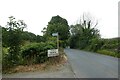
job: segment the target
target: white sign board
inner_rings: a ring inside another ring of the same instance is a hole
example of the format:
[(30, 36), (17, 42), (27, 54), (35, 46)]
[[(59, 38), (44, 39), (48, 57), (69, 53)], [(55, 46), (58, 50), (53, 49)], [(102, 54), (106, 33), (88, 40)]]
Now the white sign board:
[(53, 33), (52, 36), (58, 36), (58, 33)]
[(48, 50), (48, 57), (58, 56), (59, 55), (58, 50), (59, 49), (50, 49), (52, 50)]

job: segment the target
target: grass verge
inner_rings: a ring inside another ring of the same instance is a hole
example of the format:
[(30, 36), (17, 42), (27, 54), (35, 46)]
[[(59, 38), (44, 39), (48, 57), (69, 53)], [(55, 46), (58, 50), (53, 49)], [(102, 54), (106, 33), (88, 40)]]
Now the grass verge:
[(105, 50), (98, 50), (97, 53), (107, 55), (115, 57), (120, 57), (118, 56), (119, 54), (119, 53), (107, 50), (103, 49)]

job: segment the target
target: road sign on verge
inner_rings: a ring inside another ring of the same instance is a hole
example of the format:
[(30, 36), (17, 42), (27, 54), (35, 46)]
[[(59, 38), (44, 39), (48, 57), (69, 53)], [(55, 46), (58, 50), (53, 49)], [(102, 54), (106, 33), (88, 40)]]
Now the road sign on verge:
[(59, 55), (58, 50), (59, 49), (50, 49), (52, 50), (48, 50), (48, 57), (58, 56)]

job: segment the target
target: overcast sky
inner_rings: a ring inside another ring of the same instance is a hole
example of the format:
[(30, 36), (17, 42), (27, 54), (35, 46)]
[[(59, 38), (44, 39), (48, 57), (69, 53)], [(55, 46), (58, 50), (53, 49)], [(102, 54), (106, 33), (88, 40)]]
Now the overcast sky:
[(83, 13), (87, 13), (91, 14), (92, 18), (93, 16), (95, 20), (98, 20), (98, 27), (97, 27), (100, 31), (101, 37), (106, 38), (110, 38), (117, 37), (118, 35), (118, 1), (120, 0), (1, 0), (0, 3), (0, 25), (5, 26), (9, 16), (13, 16), (17, 19), (21, 19), (24, 20), (27, 25), (27, 31), (40, 35), (42, 35), (41, 30), (44, 28), (42, 27), (46, 27), (52, 16), (60, 15), (62, 17), (66, 19), (67, 19), (69, 25), (78, 23), (78, 22), (80, 18), (83, 14)]

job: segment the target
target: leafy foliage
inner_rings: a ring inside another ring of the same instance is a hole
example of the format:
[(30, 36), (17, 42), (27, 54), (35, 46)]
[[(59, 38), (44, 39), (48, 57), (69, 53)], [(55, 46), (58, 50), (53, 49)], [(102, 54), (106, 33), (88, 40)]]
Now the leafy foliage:
[(30, 32), (26, 31), (25, 31), (21, 33), (22, 35), (21, 34), (22, 40), (26, 41), (35, 42), (36, 38), (36, 35)]
[(118, 40), (120, 39), (118, 38), (114, 38), (112, 39), (104, 39), (104, 43), (105, 43), (103, 46), (104, 49), (117, 49), (118, 47), (118, 45), (120, 45)]
[(101, 37), (99, 36), (99, 32), (96, 28), (92, 28), (91, 24), (91, 20), (90, 22), (89, 20), (87, 24), (85, 19), (84, 22), (84, 23), (73, 25), (70, 26), (71, 36), (69, 40), (70, 42), (70, 47), (73, 48), (77, 48), (84, 49), (85, 48), (92, 43), (92, 39)]
[(46, 43), (40, 42), (42, 43), (32, 43), (28, 45), (22, 47), (21, 51), (21, 55), (23, 59), (23, 62), (22, 60), (23, 64), (28, 64), (41, 63), (46, 61), (47, 59), (47, 50), (49, 49), (53, 49), (55, 45), (55, 44), (51, 42), (50, 43)]
[(103, 40), (101, 39), (95, 38), (91, 40), (91, 44), (87, 47), (88, 49), (88, 50), (96, 52), (98, 50), (102, 49), (102, 47), (104, 44)]
[(119, 41), (120, 39), (116, 38), (110, 39), (104, 39), (100, 38), (99, 30), (94, 27), (92, 27), (91, 22), (91, 20), (88, 21), (84, 20), (83, 23), (78, 24), (74, 25), (71, 25), (70, 28), (71, 35), (69, 39), (71, 49), (72, 48), (77, 48), (86, 50), (96, 52), (103, 54), (112, 56), (116, 57), (120, 57), (120, 47), (117, 47), (120, 45)]
[[(63, 18), (58, 15), (57, 16), (53, 16), (51, 20), (50, 19), (50, 23), (49, 21), (47, 26), (46, 33), (44, 30), (45, 35), (43, 36), (50, 36), (53, 34), (51, 33), (55, 33), (58, 32), (59, 36), (59, 39), (65, 42), (65, 40), (67, 40), (69, 36), (69, 26), (67, 20)], [(65, 44), (65, 43), (64, 42), (64, 44)]]
[(8, 21), (6, 26), (7, 26), (6, 30), (4, 27), (3, 30), (3, 39), (5, 39), (5, 42), (3, 42), (3, 46), (4, 44), (6, 48), (6, 45), (8, 48), (9, 46), (8, 51), (9, 54), (3, 54), (4, 58), (3, 56), (3, 66), (5, 66), (9, 67), (17, 65), (19, 60), (19, 56), (18, 58), (19, 54), (20, 48), (22, 40), (21, 39), (21, 33), (26, 26), (26, 24), (22, 21), (24, 20), (20, 20), (16, 21), (14, 17), (13, 16), (9, 17), (9, 23)]

